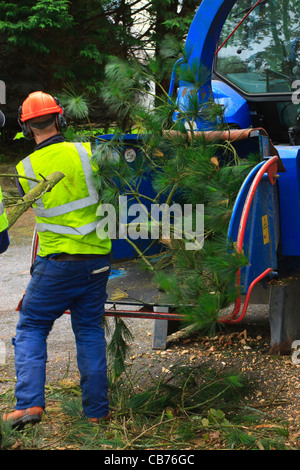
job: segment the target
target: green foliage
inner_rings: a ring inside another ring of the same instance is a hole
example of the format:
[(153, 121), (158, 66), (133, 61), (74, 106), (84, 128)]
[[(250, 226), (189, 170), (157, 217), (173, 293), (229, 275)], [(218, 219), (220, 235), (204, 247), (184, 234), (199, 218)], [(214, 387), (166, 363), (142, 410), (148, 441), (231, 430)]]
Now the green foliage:
[(128, 351), (127, 343), (133, 339), (131, 331), (123, 320), (116, 317), (114, 319), (114, 324), (113, 328), (106, 323), (108, 336), (109, 336), (111, 331), (112, 331), (110, 340), (107, 349), (107, 354), (110, 372), (112, 381), (119, 377), (123, 373), (125, 369), (125, 363), (126, 355)]
[[(195, 207), (203, 203), (205, 212), (204, 243), (202, 249), (186, 250), (187, 233), (183, 239), (176, 239), (174, 221), (169, 239), (165, 240), (161, 237), (164, 249), (164, 255), (159, 261), (143, 257), (148, 267), (150, 262), (156, 282), (166, 294), (166, 301), (184, 315), (188, 323), (195, 323), (201, 328), (213, 332), (219, 320), (221, 310), (229, 306), (238, 297), (239, 287), (235, 285), (236, 272), (247, 263), (247, 259), (232, 246), (227, 238), (227, 233), (233, 207), (238, 192), (246, 176), (260, 159), (260, 155), (252, 154), (240, 158), (232, 142), (216, 140), (207, 141), (201, 132), (196, 134), (193, 129), (193, 121), (199, 114), (199, 104), (197, 94), (191, 95), (190, 106), (186, 110), (178, 109), (176, 103), (171, 101), (166, 92), (159, 96), (159, 106), (142, 109), (137, 98), (143, 96), (141, 88), (136, 86), (133, 81), (142, 83), (155, 82), (156, 77), (151, 74), (155, 67), (137, 66), (133, 63), (119, 66), (115, 62), (107, 68), (107, 86), (104, 96), (107, 105), (127, 114), (127, 118), (136, 123), (142, 134), (136, 144), (139, 148), (140, 153), (137, 165), (128, 167), (123, 157), (113, 161), (110, 156), (115, 146), (119, 148), (123, 138), (118, 134), (112, 141), (101, 144), (97, 150), (96, 161), (101, 165), (97, 179), (99, 188), (106, 180), (109, 173), (117, 184), (112, 190), (103, 186), (105, 202), (116, 204), (119, 194), (125, 194), (138, 203), (144, 199), (139, 189), (141, 180), (150, 176), (155, 195), (150, 202), (161, 204), (165, 202), (170, 206), (174, 204), (191, 204), (194, 210), (192, 216), (196, 222)], [(224, 109), (210, 101), (205, 108), (210, 121), (215, 123), (215, 129), (227, 129), (224, 120)], [(171, 119), (175, 111), (180, 112), (179, 119), (176, 123)], [(201, 83), (196, 81), (195, 89), (201, 88)], [(111, 83), (114, 93), (107, 93)], [(196, 80), (195, 73), (190, 70), (190, 76)], [(204, 70), (201, 77), (206, 80)], [(146, 88), (144, 96), (149, 94)], [(150, 228), (151, 215), (148, 224)]]
[(167, 26), (167, 28), (171, 30), (174, 28), (179, 29), (183, 31), (187, 31), (190, 25), (193, 18), (192, 14), (187, 17), (185, 17), (183, 18), (178, 16), (170, 19), (167, 19), (164, 23), (165, 26)]
[(147, 80), (143, 76), (142, 67), (136, 62), (137, 68), (130, 67), (130, 62), (115, 59), (110, 61), (106, 67), (106, 76), (107, 78), (102, 89), (102, 96), (110, 110), (113, 114), (118, 116), (118, 121), (125, 123), (129, 116), (130, 115), (129, 123), (125, 125), (130, 129), (138, 116), (143, 110), (142, 106), (139, 104), (141, 99), (140, 91), (148, 87)]
[(200, 413), (210, 408), (215, 403), (219, 407), (226, 407), (228, 403), (232, 404), (239, 401), (248, 388), (239, 374), (234, 372), (224, 374), (220, 374), (213, 370), (207, 369), (200, 365), (191, 367), (185, 365), (171, 367), (167, 374), (161, 376), (154, 386), (145, 391), (132, 396), (129, 401), (128, 406), (136, 412), (142, 412), (148, 414), (159, 414), (162, 410), (170, 408), (177, 413)]
[(50, 0), (40, 0), (34, 4), (30, 1), (23, 1), (22, 4), (16, 3), (1, 2), (0, 11), (0, 32), (6, 34), (9, 43), (19, 47), (31, 47), (36, 52), (49, 54), (51, 51), (51, 41), (37, 41), (37, 38), (31, 37), (31, 33), (37, 29), (48, 31), (52, 29), (56, 29), (68, 30), (73, 24), (73, 18), (68, 12), (70, 2), (65, 0), (56, 1), (55, 3)]
[(50, 27), (59, 29), (63, 26), (65, 28), (72, 26), (73, 22), (72, 16), (68, 12), (70, 1), (66, 0), (60, 0), (53, 2), (53, 0), (39, 0), (32, 8), (33, 15), (29, 17), (29, 20), (25, 26), (29, 29), (33, 29), (37, 27), (42, 29)]
[[(35, 2), (28, 0), (21, 0), (17, 2), (0, 1), (1, 78), (7, 86), (7, 103), (4, 108), (7, 119), (5, 131), (5, 139), (17, 132), (16, 111), (29, 92), (40, 89), (58, 96), (68, 83), (79, 93), (89, 97), (89, 119), (98, 126), (109, 126), (117, 122), (124, 126), (121, 116), (104, 106), (101, 94), (103, 88), (104, 68), (111, 57), (117, 57), (124, 63), (138, 57), (147, 61), (154, 48), (159, 51), (160, 61), (158, 69), (160, 75), (159, 81), (169, 78), (172, 64), (166, 57), (178, 52), (195, 7), (194, 0), (177, 0), (163, 3), (154, 1), (141, 5), (135, 0), (122, 1), (118, 0), (55, 0), (39, 0)], [(128, 105), (125, 98), (122, 106), (125, 113)], [(128, 130), (132, 123), (125, 120)], [(173, 25), (178, 19), (182, 25)]]
[(77, 94), (73, 87), (69, 85), (62, 90), (60, 97), (64, 105), (64, 108), (67, 116), (75, 120), (87, 120), (89, 113), (89, 102), (86, 96), (80, 95)]
[[(252, 408), (252, 414), (245, 414), (245, 394), (247, 390), (246, 384), (240, 378), (239, 374), (232, 372), (229, 376), (229, 382), (237, 379), (237, 383), (228, 385), (228, 379), (225, 374), (190, 367), (184, 368), (174, 367), (169, 389), (167, 385), (167, 375), (158, 381), (151, 380), (140, 397), (136, 390), (139, 384), (137, 378), (127, 374), (123, 384), (118, 383), (118, 390), (113, 389), (114, 397), (118, 394), (118, 400), (112, 402), (112, 418), (109, 422), (91, 425), (82, 414), (79, 384), (70, 381), (50, 382), (46, 388), (47, 413), (44, 414), (42, 423), (33, 426), (28, 424), (23, 430), (12, 429), (11, 424), (0, 419), (0, 430), (2, 434), (2, 450), (103, 450), (154, 449), (169, 450), (211, 450), (215, 448), (227, 450), (296, 450), (297, 446), (286, 424), (274, 419), (266, 419), (268, 415)], [(8, 396), (13, 395), (13, 387), (0, 396), (2, 410), (10, 411), (12, 404)], [(153, 400), (155, 396), (159, 399), (161, 394), (163, 398), (157, 402), (160, 409), (156, 408)], [(176, 403), (171, 394), (173, 389), (179, 399)], [(163, 407), (163, 400), (165, 404), (174, 403), (175, 407)], [(184, 408), (192, 401), (192, 409)], [(230, 389), (234, 395), (232, 402), (229, 393)], [(128, 403), (132, 403), (135, 408), (128, 408)], [(205, 381), (209, 391), (205, 393)], [(150, 392), (145, 399), (148, 387)], [(227, 389), (224, 394), (222, 387)], [(216, 397), (221, 392), (220, 399)], [(201, 391), (196, 387), (200, 385)]]
[(72, 417), (81, 417), (82, 415), (82, 408), (81, 397), (73, 397), (62, 395), (61, 398), (61, 407), (62, 411)]

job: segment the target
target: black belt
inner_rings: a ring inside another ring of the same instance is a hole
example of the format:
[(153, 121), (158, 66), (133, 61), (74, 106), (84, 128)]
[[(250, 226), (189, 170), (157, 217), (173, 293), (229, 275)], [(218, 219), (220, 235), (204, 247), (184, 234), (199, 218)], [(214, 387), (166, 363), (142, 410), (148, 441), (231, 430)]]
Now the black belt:
[(88, 254), (75, 254), (59, 253), (61, 254), (47, 256), (47, 259), (51, 259), (55, 261), (76, 261), (101, 258), (108, 256), (109, 254), (104, 255), (100, 254), (96, 255)]

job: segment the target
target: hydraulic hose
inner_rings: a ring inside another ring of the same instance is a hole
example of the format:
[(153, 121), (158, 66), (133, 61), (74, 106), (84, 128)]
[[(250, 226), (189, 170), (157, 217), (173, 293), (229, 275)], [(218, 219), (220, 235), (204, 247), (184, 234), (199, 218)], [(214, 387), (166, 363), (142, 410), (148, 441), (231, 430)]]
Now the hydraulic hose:
[[(254, 179), (248, 192), (241, 216), (237, 239), (236, 249), (238, 253), (242, 253), (244, 237), (249, 213), (255, 193), (260, 182), (265, 173), (270, 171), (273, 178), (274, 171), (271, 172), (271, 168), (274, 164), (277, 172), (277, 163), (279, 160), (279, 156), (273, 156), (266, 161), (259, 169)], [(272, 268), (267, 268), (264, 272), (259, 275), (250, 285), (246, 296), (243, 309), (241, 315), (238, 317), (241, 306), (241, 296), (238, 297), (235, 302), (235, 306), (231, 314), (219, 318), (218, 322), (227, 323), (235, 323), (239, 322), (244, 318), (248, 305), (253, 286), (272, 271)], [(236, 277), (236, 285), (240, 287), (241, 271), (239, 268)]]

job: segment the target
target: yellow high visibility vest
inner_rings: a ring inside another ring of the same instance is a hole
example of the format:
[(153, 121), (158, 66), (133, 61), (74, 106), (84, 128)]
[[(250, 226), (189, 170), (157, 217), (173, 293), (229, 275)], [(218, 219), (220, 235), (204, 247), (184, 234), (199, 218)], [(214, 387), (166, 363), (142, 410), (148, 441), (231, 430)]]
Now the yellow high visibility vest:
[[(96, 212), (99, 205), (99, 196), (93, 181), (93, 168), (91, 162), (91, 148), (90, 143), (75, 143), (64, 142), (49, 145), (34, 152), (19, 163), (17, 167), (17, 174), (41, 180), (41, 176), (46, 177), (55, 171), (61, 171), (65, 176), (51, 191), (44, 194), (33, 206), (36, 219), (36, 226), (39, 237), (40, 249), (38, 255), (43, 256), (56, 253), (81, 254), (108, 254), (111, 250), (111, 242), (109, 238), (99, 239), (96, 233), (97, 219)], [(38, 183), (20, 178), (19, 181), (25, 193), (26, 193)]]
[(0, 186), (0, 232), (1, 232), (8, 228), (8, 220), (6, 214), (5, 209), (2, 192)]

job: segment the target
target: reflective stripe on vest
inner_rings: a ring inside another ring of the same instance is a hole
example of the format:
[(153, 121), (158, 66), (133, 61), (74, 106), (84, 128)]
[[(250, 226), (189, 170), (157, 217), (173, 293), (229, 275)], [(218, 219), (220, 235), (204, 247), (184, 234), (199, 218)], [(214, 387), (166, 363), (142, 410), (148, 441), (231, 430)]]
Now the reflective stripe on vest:
[(65, 226), (53, 224), (40, 223), (36, 223), (36, 228), (38, 232), (43, 232), (50, 231), (58, 234), (77, 235), (86, 235), (95, 230), (97, 226), (98, 222), (99, 221), (96, 221), (80, 227), (76, 227)]
[(0, 203), (0, 216), (4, 214), (5, 206), (4, 207), (4, 203), (2, 200)]
[[(88, 197), (69, 202), (52, 208), (46, 209), (41, 198), (34, 203), (38, 206), (34, 208), (35, 215), (39, 217), (53, 217), (62, 215), (72, 211), (90, 206), (99, 202), (99, 196), (92, 180), (93, 173), (88, 153), (81, 143), (73, 143), (77, 150), (80, 157), (81, 162), (89, 195)], [(30, 159), (30, 155), (23, 160), (23, 164), (25, 175), (32, 178), (36, 178)], [(31, 190), (37, 185), (34, 181), (33, 181), (27, 180)], [(71, 233), (69, 232), (63, 232), (59, 231), (54, 233)], [(44, 225), (50, 226), (50, 224), (37, 224), (42, 226)], [(67, 229), (70, 227), (64, 227)], [(78, 230), (77, 234), (80, 234)]]
[(1, 187), (0, 190), (0, 233), (8, 228), (8, 221), (5, 210), (5, 207), (2, 194)]

